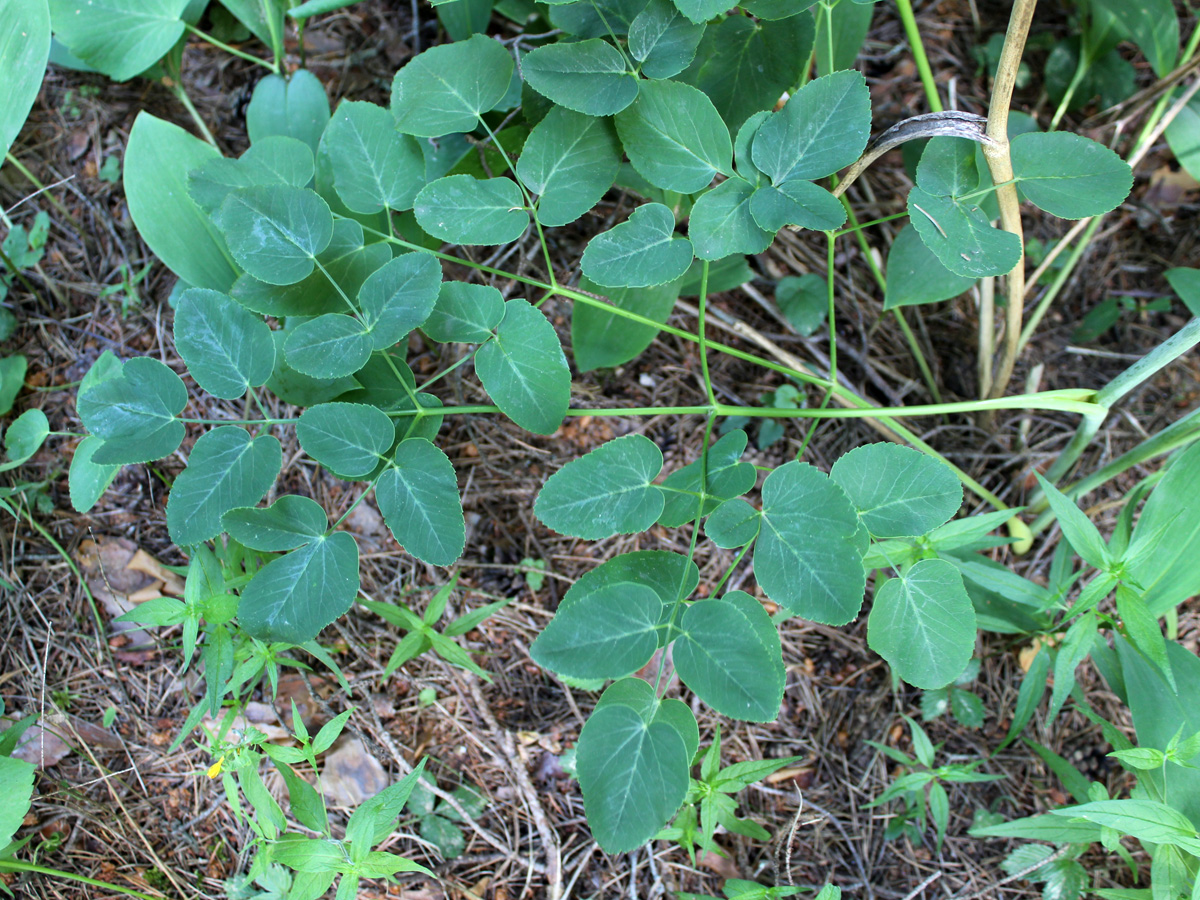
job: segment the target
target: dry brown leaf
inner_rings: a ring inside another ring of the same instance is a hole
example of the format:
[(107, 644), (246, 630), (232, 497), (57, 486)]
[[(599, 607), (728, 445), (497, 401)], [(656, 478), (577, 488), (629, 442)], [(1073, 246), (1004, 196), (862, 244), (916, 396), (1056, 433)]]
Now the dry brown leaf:
[(326, 756), (322, 769), (321, 780), (323, 793), (332, 804), (348, 808), (356, 807), (388, 786), (388, 778), (380, 763), (368, 752), (364, 744), (356, 739), (347, 739)]

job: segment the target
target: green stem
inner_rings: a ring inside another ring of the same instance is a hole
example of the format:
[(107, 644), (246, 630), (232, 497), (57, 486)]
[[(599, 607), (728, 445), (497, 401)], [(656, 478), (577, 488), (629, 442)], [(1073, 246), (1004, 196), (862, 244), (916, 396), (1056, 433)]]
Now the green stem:
[(934, 112), (943, 112), (943, 107), (937, 89), (936, 84), (916, 21), (911, 0), (897, 0), (898, 10), (930, 108)]
[(26, 872), (57, 877), (75, 881), (95, 887), (117, 892), (144, 900), (161, 900), (162, 895), (155, 897), (132, 889), (80, 875), (56, 869), (44, 867), (11, 859), (0, 860), (0, 871)]
[(1018, 353), (1022, 352), (1051, 305), (1071, 276), (1075, 267), (1085, 253), (1101, 222), (1101, 217), (1095, 217), (1091, 221), (1062, 267), (1022, 329), (1018, 347)]
[(171, 87), (172, 92), (184, 106), (193, 120), (205, 141), (219, 150), (216, 140), (199, 114), (190, 97), (181, 84), (175, 82)]
[[(833, 396), (832, 386), (838, 382), (835, 298), (835, 254), (836, 238), (833, 234), (826, 232), (827, 244), (826, 284), (827, 288), (827, 315), (830, 347), (829, 356), (830, 382), (831, 388), (826, 391), (820, 405), (820, 409), (827, 408)], [(796, 454), (797, 461), (802, 458), (815, 432), (820, 420), (814, 418)]]
[[(706, 322), (707, 289), (709, 272), (709, 262), (706, 258), (702, 263), (700, 291), (698, 303), (698, 333), (702, 375), (707, 395), (710, 403), (714, 408), (718, 405), (712, 384), (707, 357)], [(707, 483), (702, 479), (702, 486)], [(704, 467), (702, 463), (702, 471)]]
[(250, 54), (246, 53), (231, 46), (202, 31), (194, 26), (185, 22), (184, 26), (187, 31), (204, 41), (234, 56), (266, 68), (274, 74), (279, 75), (280, 71), (277, 63), (270, 63)]

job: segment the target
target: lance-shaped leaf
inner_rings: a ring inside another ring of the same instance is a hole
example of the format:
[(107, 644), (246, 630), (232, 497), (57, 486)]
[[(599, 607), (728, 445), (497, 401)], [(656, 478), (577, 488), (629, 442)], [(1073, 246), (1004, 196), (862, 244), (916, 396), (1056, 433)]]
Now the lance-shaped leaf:
[(844, 70), (811, 81), (791, 96), (784, 108), (767, 119), (756, 132), (752, 146), (752, 158), (756, 167), (778, 185), (789, 180), (813, 180), (827, 176), (856, 161), (865, 148), (870, 129), (870, 98), (864, 77), (856, 70)]
[(438, 260), (428, 253), (404, 253), (392, 260), (370, 275), (359, 290), (357, 297), (364, 325), (369, 332), (374, 350), (383, 350), (395, 344), (414, 329), (423, 325), (433, 311), (442, 283), (442, 269)]
[(138, 357), (123, 363), (119, 371), (94, 384), (81, 386), (77, 401), (77, 409), (86, 429), (104, 440), (104, 445), (96, 450), (92, 461), (104, 465), (147, 462), (165, 457), (176, 450), (184, 437), (184, 425), (176, 418), (187, 403), (187, 391), (181, 379), (163, 363), (148, 357)]
[(975, 279), (952, 273), (924, 243), (915, 229), (907, 224), (896, 236), (888, 251), (886, 272), (887, 276), (884, 309), (889, 310), (903, 306), (937, 302), (959, 296), (971, 287)]
[(385, 521), (395, 538), (410, 554), (430, 564), (447, 566), (459, 559), (465, 544), (465, 524), (453, 466), (442, 451), (423, 438), (402, 441), (397, 450), (393, 461), (376, 484), (376, 499)]
[(705, 29), (704, 20), (698, 23), (690, 22), (670, 0), (651, 0), (629, 25), (628, 44), (630, 54), (642, 64), (641, 73), (651, 79), (669, 78), (683, 71), (692, 62)]
[(700, 493), (703, 488), (701, 470), (706, 465), (707, 488), (703, 516), (711, 513), (721, 501), (740, 496), (753, 488), (757, 474), (754, 466), (740, 460), (747, 444), (747, 433), (741, 429), (734, 429), (715, 442), (707, 451), (706, 459), (699, 459), (671, 473), (662, 483), (665, 505), (658, 522), (669, 527), (678, 527), (694, 520), (700, 509)]
[(592, 713), (580, 734), (576, 764), (588, 822), (595, 838), (607, 852), (618, 853), (633, 850), (652, 838), (678, 808), (687, 793), (689, 760), (684, 739), (677, 728), (665, 721), (645, 722), (635, 709), (614, 703)]
[(754, 554), (755, 577), (768, 596), (793, 614), (826, 624), (843, 625), (854, 619), (861, 606), (865, 584), (862, 553), (865, 548), (865, 534), (860, 537), (858, 515), (842, 490), (821, 472), (807, 464), (790, 461), (768, 475), (762, 489), (762, 523)]
[(537, 217), (540, 224), (553, 226), (564, 225), (574, 221), (596, 205), (615, 180), (620, 165), (621, 149), (611, 121), (581, 114), (556, 106), (533, 129), (523, 148), (516, 170), (520, 179), (531, 192), (538, 195)]
[(352, 375), (366, 364), (373, 349), (373, 340), (362, 322), (352, 316), (336, 313), (328, 313), (301, 323), (290, 331), (284, 345), (287, 364), (296, 371), (313, 378), (330, 379)]
[(783, 694), (785, 674), (779, 635), (767, 612), (756, 599), (740, 591), (732, 591), (721, 598), (696, 601), (687, 608), (680, 622), (681, 635), (672, 646), (672, 658), (682, 681), (707, 704), (721, 714), (744, 721), (772, 721), (778, 716)]
[(761, 184), (751, 196), (750, 210), (755, 222), (761, 229), (774, 233), (788, 224), (819, 231), (831, 231), (840, 227), (846, 220), (847, 215), (844, 207), (829, 191), (809, 181), (793, 180), (784, 182), (776, 186)]
[(413, 136), (397, 132), (395, 119), (383, 108), (373, 103), (348, 101), (340, 104), (323, 135), (322, 149), (328, 156), (333, 168), (335, 189), (345, 206), (354, 212), (368, 214), (387, 208), (397, 211), (410, 209), (417, 194), (425, 183), (425, 164), (420, 145)]
[(312, 190), (291, 186), (274, 185), (239, 189), (227, 196), (216, 218), (235, 258), (251, 276), (269, 284), (285, 285), (298, 282), (313, 272), (316, 258), (329, 244), (333, 234), (333, 217), (326, 202)]
[[(571, 342), (577, 370), (584, 372), (603, 367), (615, 367), (638, 357), (650, 344), (660, 331), (656, 327), (627, 319), (598, 307), (577, 302), (572, 309)], [(659, 323), (665, 323), (671, 312), (680, 293), (680, 280), (647, 288), (619, 288), (607, 289), (595, 284), (585, 276), (580, 279), (579, 289), (593, 293), (606, 294), (608, 303), (614, 307), (635, 312), (646, 318)]]
[(675, 219), (669, 208), (659, 203), (648, 203), (635, 209), (628, 220), (593, 238), (585, 249), (580, 266), (590, 280), (605, 287), (647, 287), (671, 282), (683, 275), (691, 264), (693, 255), (691, 242), (674, 234)]
[(598, 540), (618, 534), (636, 533), (649, 528), (662, 513), (664, 504), (663, 493), (653, 482), (662, 469), (662, 453), (654, 442), (642, 435), (632, 434), (608, 442), (585, 455), (570, 462), (546, 481), (535, 502), (534, 511), (540, 522), (560, 533), (590, 540)]
[(255, 87), (246, 114), (247, 131), (252, 144), (272, 136), (292, 137), (307, 144), (315, 155), (321, 136), (330, 119), (330, 107), (324, 86), (314, 74), (306, 69), (299, 69), (286, 79), (278, 75), (270, 74), (261, 79)]
[(693, 207), (689, 224), (689, 235), (697, 258), (713, 261), (735, 254), (755, 254), (763, 252), (771, 243), (774, 234), (761, 228), (753, 216), (751, 202), (756, 190), (751, 183), (736, 175), (702, 195)]
[(607, 42), (598, 38), (576, 42), (561, 42), (537, 48), (522, 59), (522, 72), (526, 81), (534, 90), (561, 106), (590, 116), (608, 116), (623, 110), (639, 95), (639, 81), (627, 69), (624, 58), (618, 50)]
[(1132, 171), (1129, 165), (1110, 149), (1084, 137), (1066, 132), (1039, 133), (1031, 132), (1017, 136), (1011, 143), (1012, 164), (1016, 180), (1027, 199), (1045, 211), (1062, 218), (1077, 219), (1103, 214), (1117, 207), (1128, 196), (1132, 183)]
[(49, 4), (52, 24), (58, 39), (69, 48), (72, 54), (115, 81), (125, 81), (143, 72), (166, 55), (184, 34), (183, 14), (189, 0), (50, 0)]
[(230, 509), (222, 517), (222, 525), (232, 538), (250, 549), (267, 552), (280, 552), (294, 549), (324, 535), (328, 526), (326, 515), (321, 505), (308, 498), (296, 495), (285, 495), (267, 508), (243, 507)]
[(657, 634), (664, 604), (652, 588), (633, 582), (616, 582), (588, 592), (569, 605), (561, 607), (530, 648), (531, 657), (540, 665), (562, 675), (575, 678), (619, 678), (638, 670), (650, 659), (659, 645)]
[(1144, 506), (1136, 526), (1126, 558), (1129, 574), (1143, 589), (1143, 599), (1154, 616), (1158, 617), (1200, 591), (1200, 568), (1187, 562), (1200, 557), (1200, 511), (1195, 504), (1193, 486), (1200, 483), (1200, 445), (1192, 445), (1174, 460)]
[(441, 178), (424, 187), (416, 197), (414, 209), (418, 224), (431, 235), (449, 243), (465, 245), (491, 245), (507, 243), (519, 239), (529, 224), (529, 215), (519, 188), (510, 178), (477, 179), (469, 175), (461, 174)]
[(303, 450), (316, 461), (340, 476), (353, 479), (367, 476), (377, 468), (395, 441), (395, 427), (389, 417), (376, 407), (354, 403), (332, 402), (312, 406), (302, 414), (296, 425), (296, 433)]
[(223, 529), (221, 517), (232, 508), (254, 505), (274, 483), (282, 464), (282, 450), (278, 439), (268, 434), (252, 439), (245, 429), (235, 426), (221, 426), (203, 435), (196, 442), (189, 456), (187, 468), (175, 479), (167, 503), (167, 524), (172, 540), (181, 547), (195, 545), (216, 537)]
[(72, 506), (77, 512), (86, 513), (93, 507), (110, 484), (121, 467), (117, 465), (101, 465), (94, 462), (94, 454), (103, 445), (103, 441), (94, 435), (89, 435), (77, 446), (72, 457), (68, 478), (69, 493)]
[(950, 563), (939, 558), (919, 561), (901, 575), (891, 578), (876, 592), (868, 623), (868, 642), (872, 649), (886, 659), (899, 677), (908, 683), (923, 689), (940, 688), (952, 682), (963, 670), (972, 655), (976, 636), (975, 612), (959, 571)]
[(224, 399), (233, 399), (243, 396), (248, 388), (264, 384), (273, 372), (275, 353), (274, 342), (269, 328), (264, 321), (220, 292), (193, 287), (184, 292), (177, 303), (174, 322), (174, 336), (177, 349), (198, 384), (211, 395)]
[(1016, 235), (993, 228), (985, 213), (978, 206), (958, 202), (952, 197), (936, 197), (915, 186), (908, 196), (908, 209), (911, 222), (924, 243), (951, 272), (971, 278), (1001, 275), (1011, 271), (1021, 259), (1022, 247)]
[(268, 642), (284, 642), (299, 646), (317, 637), (321, 629), (345, 613), (353, 602), (359, 587), (358, 549), (353, 537), (344, 531), (319, 537), (282, 557), (273, 560), (261, 569), (242, 591), (238, 607), (238, 623), (247, 634)]
[(435, 341), (445, 342), (477, 343), (487, 340), (505, 316), (506, 306), (503, 297), (497, 289), (491, 286), (478, 285), (455, 281), (448, 281), (442, 283), (432, 312), (425, 323), (424, 331)]
[(672, 81), (651, 81), (644, 84), (635, 103), (616, 117), (617, 132), (634, 168), (654, 186), (683, 193), (693, 193), (705, 189), (718, 172), (728, 174), (732, 172), (732, 145), (728, 130), (710, 99), (696, 87)]
[(916, 450), (889, 443), (877, 443), (853, 449), (837, 460), (831, 469), (830, 478), (841, 487), (857, 510), (865, 527), (875, 538), (914, 537), (924, 535), (948, 521), (958, 510), (962, 502), (962, 485), (949, 466)]
[(512, 57), (500, 43), (488, 37), (476, 34), (466, 40), (433, 47), (417, 55), (396, 73), (392, 86), (391, 109), (401, 132), (422, 137), (431, 137), (474, 130), (481, 114), (494, 108), (508, 91), (514, 66)]
[(543, 313), (523, 299), (514, 299), (505, 303), (504, 317), (496, 329), (493, 339), (480, 347), (475, 359), (475, 370), (488, 394), (505, 415), (525, 429), (538, 434), (552, 434), (559, 426), (570, 405), (570, 371), (557, 334)]
[(26, 120), (41, 87), (51, 43), (51, 28), (50, 13), (44, 0), (9, 0), (0, 16), (3, 20), (0, 30), (0, 70), (6, 73), (6, 96), (0, 115), (0, 153), (7, 153)]

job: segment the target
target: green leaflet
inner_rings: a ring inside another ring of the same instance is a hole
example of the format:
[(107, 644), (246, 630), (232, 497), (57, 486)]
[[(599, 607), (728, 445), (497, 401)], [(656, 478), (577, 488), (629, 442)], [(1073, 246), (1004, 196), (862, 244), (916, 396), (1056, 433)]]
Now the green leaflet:
[(631, 55), (642, 64), (641, 71), (644, 76), (653, 79), (669, 78), (682, 72), (692, 61), (705, 30), (704, 19), (699, 23), (690, 22), (670, 0), (651, 0), (629, 25), (628, 48)]
[(675, 0), (675, 7), (690, 21), (699, 25), (704, 23), (729, 9), (726, 4), (727, 0)]
[(272, 136), (288, 136), (304, 142), (316, 154), (323, 133), (330, 119), (330, 108), (324, 87), (318, 78), (305, 68), (292, 73), (289, 79), (273, 74), (268, 75), (257, 83), (246, 111), (247, 130), (252, 144)]
[(531, 656), (539, 665), (568, 677), (579, 678), (619, 678), (638, 670), (650, 659), (659, 645), (658, 630), (664, 603), (652, 588), (633, 582), (614, 582), (584, 593), (568, 606), (562, 607), (530, 647)]
[(926, 145), (917, 167), (917, 181), (922, 189), (935, 196), (959, 197), (980, 187), (980, 174), (976, 158), (975, 143), (966, 139), (941, 136), (931, 138)]
[(303, 413), (296, 425), (296, 434), (304, 451), (315, 460), (338, 475), (351, 479), (366, 477), (376, 470), (395, 441), (395, 427), (391, 419), (376, 407), (356, 403), (330, 402), (312, 406)]
[(876, 443), (854, 449), (838, 459), (831, 468), (830, 477), (846, 494), (858, 511), (864, 525), (874, 538), (914, 537), (926, 534), (951, 519), (962, 504), (962, 485), (948, 466), (916, 450), (889, 443)]
[(6, 73), (6, 98), (0, 113), (0, 154), (6, 154), (20, 131), (40, 90), (50, 49), (51, 31), (50, 15), (45, 0), (8, 0), (0, 14), (0, 70)]
[(682, 193), (695, 193), (707, 187), (717, 173), (731, 174), (732, 170), (732, 146), (727, 128), (710, 99), (696, 87), (673, 81), (651, 81), (644, 84), (635, 102), (616, 116), (616, 126), (623, 146), (635, 169), (653, 185)]
[(756, 189), (751, 183), (735, 175), (702, 195), (693, 208), (689, 225), (689, 234), (697, 258), (715, 260), (734, 254), (756, 254), (765, 251), (773, 239), (773, 234), (760, 228), (753, 215), (751, 201)]
[(555, 106), (530, 133), (516, 167), (517, 175), (530, 192), (538, 195), (537, 218), (542, 225), (553, 226), (569, 224), (594, 207), (612, 185), (619, 169), (622, 150), (611, 122)]
[(75, 449), (70, 466), (68, 483), (70, 499), (73, 507), (77, 512), (86, 513), (92, 508), (110, 484), (120, 469), (120, 465), (101, 465), (93, 461), (94, 454), (103, 444), (102, 440), (94, 435), (89, 435), (83, 439)]
[(31, 458), (41, 447), (50, 433), (48, 419), (42, 410), (35, 408), (26, 410), (11, 423), (4, 432), (4, 445), (8, 461), (0, 465), (0, 472), (10, 470), (21, 465)]
[(359, 587), (358, 550), (354, 538), (346, 532), (335, 532), (318, 538), (264, 566), (242, 591), (238, 607), (238, 622), (247, 633), (264, 641), (278, 641), (299, 645), (314, 639), (324, 627), (345, 613), (353, 602)]
[[(665, 619), (675, 602), (689, 597), (699, 584), (699, 568), (684, 555), (666, 551), (636, 551), (616, 556), (581, 576), (562, 598), (559, 609), (565, 609), (593, 592), (605, 590), (615, 584), (629, 582), (650, 587), (659, 595), (664, 617), (660, 624), (666, 624)], [(660, 639), (660, 645), (666, 645), (665, 633)]]
[(960, 203), (953, 198), (934, 196), (915, 186), (909, 193), (908, 208), (912, 224), (925, 244), (951, 272), (971, 279), (1005, 274), (1013, 269), (1021, 259), (1022, 247), (1016, 235), (993, 228), (985, 213), (977, 206)]
[(607, 442), (584, 456), (570, 462), (548, 479), (535, 501), (534, 512), (541, 522), (559, 533), (590, 540), (643, 531), (651, 526), (662, 513), (664, 505), (663, 492), (652, 483), (662, 469), (662, 454), (653, 441), (641, 435), (632, 434)]
[(425, 439), (409, 439), (400, 444), (391, 463), (379, 478), (376, 487), (376, 500), (386, 523), (396, 539), (410, 554), (430, 564), (447, 566), (459, 559), (465, 544), (465, 524), (453, 466), (442, 451)]
[(570, 371), (556, 332), (543, 313), (523, 299), (514, 299), (504, 303), (504, 316), (497, 327), (493, 338), (478, 349), (475, 359), (475, 370), (488, 394), (505, 415), (525, 429), (538, 434), (552, 434), (560, 425), (570, 405)]
[(764, 607), (750, 595), (733, 590), (722, 598), (696, 601), (687, 608), (680, 622), (681, 635), (673, 646), (673, 659), (681, 679), (709, 706), (724, 715), (747, 721), (772, 721), (778, 716), (783, 694), (785, 674), (779, 635)]
[(845, 224), (847, 213), (840, 201), (825, 189), (809, 181), (791, 180), (777, 186), (760, 185), (750, 197), (750, 211), (755, 223), (764, 231), (773, 233), (788, 225), (820, 231), (832, 231)]
[(1179, 53), (1180, 42), (1179, 25), (1174, 6), (1169, 0), (1139, 0), (1133, 3), (1126, 0), (1096, 0), (1097, 6), (1109, 13), (1121, 23), (1150, 63), (1156, 75), (1161, 78), (1166, 76), (1174, 66)]
[(294, 495), (285, 495), (267, 508), (241, 507), (228, 510), (222, 515), (222, 525), (232, 538), (250, 549), (268, 552), (280, 552), (294, 549), (325, 534), (327, 527), (326, 515), (321, 505), (308, 498)]
[[(754, 465), (740, 461), (748, 440), (745, 430), (735, 429), (722, 437), (708, 448), (706, 464), (707, 485), (704, 515), (711, 513), (720, 502), (742, 495), (753, 488), (757, 475)], [(701, 470), (706, 460), (698, 459), (671, 473), (662, 483), (665, 505), (658, 522), (668, 527), (678, 527), (695, 520), (700, 508), (700, 497), (695, 495), (702, 491)]]
[(959, 296), (971, 287), (975, 279), (951, 272), (924, 243), (912, 225), (905, 225), (896, 236), (888, 250), (886, 270), (887, 282), (884, 309), (889, 310), (904, 306), (936, 302)]
[(554, 27), (562, 29), (569, 34), (586, 39), (626, 34), (632, 21), (646, 5), (646, 0), (580, 0), (580, 2), (556, 3), (551, 5), (550, 20)]
[(123, 362), (120, 369), (98, 383), (81, 386), (77, 399), (77, 410), (86, 428), (105, 442), (93, 453), (93, 462), (106, 465), (147, 462), (163, 458), (176, 450), (184, 437), (184, 425), (176, 418), (187, 404), (187, 390), (178, 376), (162, 363), (146, 356)]
[(951, 563), (938, 559), (925, 559), (919, 561), (904, 573), (890, 579), (876, 591), (873, 606), (868, 620), (868, 642), (872, 649), (884, 657), (903, 680), (917, 687), (928, 689), (941, 687), (952, 682), (963, 670), (971, 656), (976, 638), (975, 613), (959, 573)]
[(813, 272), (802, 276), (786, 276), (776, 284), (775, 297), (779, 309), (801, 336), (810, 336), (827, 324), (828, 302), (828, 286), (825, 279)]
[(442, 270), (439, 261), (433, 256), (423, 253), (404, 253), (390, 261), (370, 275), (362, 285), (357, 296), (364, 326), (371, 337), (373, 350), (383, 350), (399, 342), (404, 336), (425, 323), (433, 311), (442, 283)]
[(1200, 98), (1193, 96), (1168, 126), (1165, 133), (1170, 149), (1182, 168), (1195, 178), (1200, 174)]
[(49, 0), (52, 26), (59, 40), (69, 48), (72, 54), (116, 81), (127, 81), (152, 66), (170, 51), (184, 34), (182, 15), (189, 0), (95, 0), (85, 3), (74, 0)]
[(131, 130), (124, 160), (124, 186), (131, 216), (140, 234), (152, 251), (185, 282), (198, 287), (228, 292), (238, 273), (222, 235), (188, 194), (188, 172), (220, 157), (215, 149), (177, 126), (141, 111)]
[(367, 362), (373, 349), (373, 340), (361, 321), (351, 316), (338, 313), (328, 313), (301, 323), (290, 331), (284, 345), (287, 364), (296, 371), (313, 378), (332, 379), (351, 375), (360, 370)]
[(222, 229), (232, 254), (251, 276), (268, 284), (285, 285), (299, 282), (313, 272), (317, 255), (329, 246), (333, 233), (332, 214), (324, 200), (313, 191), (292, 186), (273, 185), (238, 189), (227, 196), (216, 217), (217, 224)]
[(424, 185), (425, 162), (419, 144), (413, 136), (397, 133), (395, 120), (387, 111), (373, 103), (348, 101), (340, 104), (324, 133), (322, 147), (334, 169), (334, 184), (340, 198), (351, 211), (368, 214), (388, 208), (396, 211), (410, 209), (418, 192)]
[(0, 814), (0, 845), (8, 847), (22, 823), (28, 809), (32, 795), (36, 770), (35, 766), (23, 760), (8, 755), (0, 756), (0, 792), (6, 799)]
[(199, 386), (217, 398), (235, 399), (244, 395), (248, 388), (265, 384), (274, 367), (275, 347), (269, 328), (262, 319), (240, 306), (223, 293), (206, 289), (192, 288), (184, 292), (177, 303), (173, 328), (176, 346)]
[[(659, 332), (657, 328), (629, 320), (591, 305), (576, 302), (572, 311), (571, 341), (576, 367), (581, 373), (604, 367), (616, 367), (637, 357), (650, 345)], [(623, 288), (607, 289), (593, 283), (586, 276), (580, 279), (579, 290), (606, 295), (608, 303), (619, 308), (632, 311), (657, 322), (665, 323), (680, 293), (679, 280), (648, 288)]]
[(638, 96), (638, 79), (625, 68), (625, 59), (611, 43), (595, 38), (573, 43), (548, 44), (529, 53), (521, 62), (521, 69), (529, 86), (543, 96), (562, 106), (590, 116), (610, 116), (623, 110)]
[[(1200, 590), (1200, 570), (1187, 562), (1200, 555), (1200, 512), (1193, 501), (1195, 485), (1200, 483), (1200, 445), (1194, 445), (1179, 455), (1173, 462), (1146, 502), (1136, 525), (1128, 554), (1130, 575), (1143, 589), (1143, 598), (1152, 614), (1160, 616)], [(1151, 536), (1160, 536), (1158, 540), (1150, 541)]]
[(467, 174), (445, 176), (432, 182), (422, 189), (415, 199), (414, 209), (417, 221), (426, 232), (446, 242), (467, 245), (490, 245), (507, 243), (519, 239), (530, 223), (524, 199), (517, 184), (509, 178), (477, 179)]
[(1107, 147), (1079, 135), (1063, 132), (1042, 133), (1030, 132), (1015, 137), (1010, 144), (1014, 175), (1026, 198), (1045, 211), (1062, 218), (1077, 219), (1103, 214), (1117, 207), (1128, 196), (1132, 183), (1132, 172), (1128, 164)]
[(499, 42), (482, 35), (474, 35), (468, 39), (430, 48), (417, 55), (396, 73), (392, 84), (391, 109), (401, 132), (422, 137), (434, 137), (456, 132), (471, 132), (477, 125), (479, 116), (495, 107), (507, 93), (514, 66), (512, 58)]
[(217, 537), (223, 529), (220, 518), (230, 509), (255, 504), (274, 483), (282, 465), (282, 447), (274, 436), (265, 435), (253, 440), (245, 429), (235, 426), (221, 426), (201, 436), (192, 448), (187, 467), (174, 481), (167, 504), (167, 524), (172, 540), (182, 547), (192, 546)]
[(731, 549), (743, 546), (751, 541), (759, 534), (761, 527), (761, 513), (744, 499), (734, 498), (721, 503), (709, 516), (705, 524), (705, 534), (716, 546), (726, 549)]
[(580, 734), (576, 765), (589, 824), (596, 839), (608, 853), (631, 851), (650, 839), (682, 803), (688, 787), (688, 757), (684, 739), (677, 728), (665, 721), (646, 722), (633, 708), (617, 703), (594, 711)]
[(670, 210), (660, 203), (648, 203), (635, 209), (628, 220), (593, 238), (585, 249), (580, 265), (587, 277), (597, 284), (608, 287), (649, 287), (674, 281), (686, 272), (693, 259), (691, 242), (674, 234), (675, 219)]
[(506, 304), (500, 292), (494, 287), (447, 280), (441, 284), (434, 308), (424, 325), (425, 332), (435, 341), (444, 342), (477, 343), (487, 340), (506, 314)]
[(771, 179), (774, 186), (796, 180), (813, 180), (830, 175), (857, 160), (865, 148), (870, 129), (870, 98), (864, 77), (857, 71), (846, 69), (810, 82), (791, 96), (783, 109), (766, 119), (755, 134), (752, 145), (752, 158), (756, 167)]
[(755, 576), (769, 597), (792, 614), (827, 624), (846, 624), (856, 616), (861, 606), (865, 584), (857, 514), (842, 490), (825, 475), (807, 464), (789, 462), (775, 469), (765, 480), (762, 490), (762, 526), (754, 551)]

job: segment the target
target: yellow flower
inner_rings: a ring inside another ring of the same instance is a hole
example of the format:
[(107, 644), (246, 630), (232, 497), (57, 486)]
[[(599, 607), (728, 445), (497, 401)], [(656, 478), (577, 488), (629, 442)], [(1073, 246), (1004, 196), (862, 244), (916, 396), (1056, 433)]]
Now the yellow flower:
[(210, 779), (215, 779), (221, 772), (225, 757), (222, 755), (208, 770), (207, 774)]

